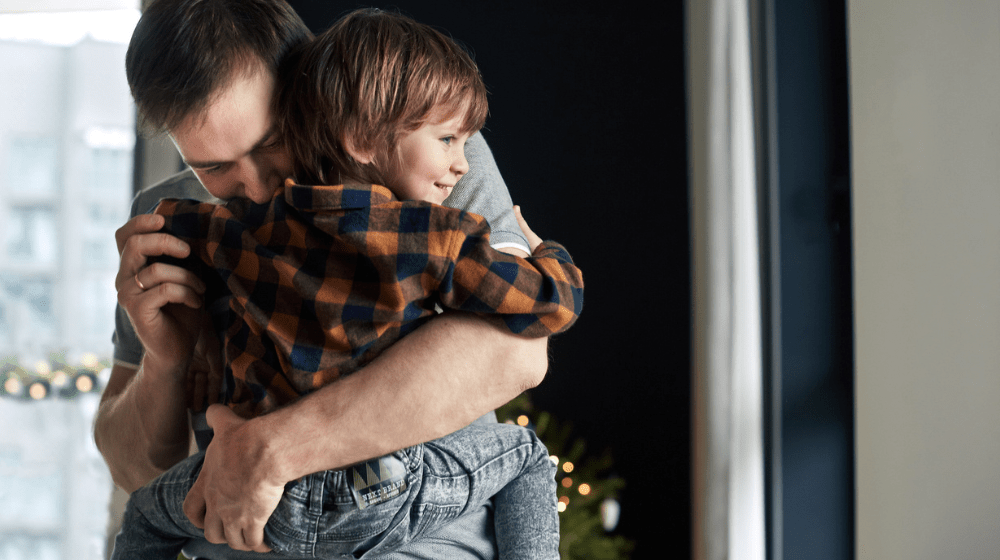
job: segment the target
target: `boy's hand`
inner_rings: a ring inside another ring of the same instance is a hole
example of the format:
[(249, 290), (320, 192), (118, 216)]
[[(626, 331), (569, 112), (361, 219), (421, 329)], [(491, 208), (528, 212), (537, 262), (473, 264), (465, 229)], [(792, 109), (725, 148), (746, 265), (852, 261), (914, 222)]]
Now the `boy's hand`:
[(520, 206), (516, 205), (513, 208), (517, 222), (524, 233), (526, 237), (532, 252), (544, 241), (532, 231), (522, 216)]

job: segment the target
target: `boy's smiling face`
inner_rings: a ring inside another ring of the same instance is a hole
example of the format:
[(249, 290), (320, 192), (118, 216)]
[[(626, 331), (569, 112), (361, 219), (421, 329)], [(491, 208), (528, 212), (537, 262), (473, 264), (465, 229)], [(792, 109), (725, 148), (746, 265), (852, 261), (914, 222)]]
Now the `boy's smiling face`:
[(468, 172), (469, 166), (465, 157), (464, 148), (470, 134), (460, 130), (465, 116), (460, 113), (444, 118), (434, 113), (419, 128), (401, 135), (397, 143), (396, 153), (388, 177), (388, 186), (400, 200), (418, 200), (439, 204), (443, 203), (461, 177)]

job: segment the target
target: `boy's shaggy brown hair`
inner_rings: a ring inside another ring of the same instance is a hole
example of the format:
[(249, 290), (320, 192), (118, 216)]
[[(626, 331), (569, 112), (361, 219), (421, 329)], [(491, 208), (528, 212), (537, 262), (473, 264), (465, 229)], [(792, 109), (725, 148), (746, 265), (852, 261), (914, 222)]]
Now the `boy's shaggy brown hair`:
[[(487, 93), (476, 65), (469, 54), (443, 33), (400, 14), (374, 9), (361, 9), (348, 14), (314, 40), (297, 51), (279, 79), (275, 113), (284, 138), (296, 164), (296, 180), (302, 184), (333, 184), (351, 180), (385, 185), (400, 135), (418, 128), (433, 114), (447, 119), (464, 111), (462, 133), (473, 133), (482, 127), (488, 111)], [(351, 155), (363, 154), (370, 163), (361, 163)]]

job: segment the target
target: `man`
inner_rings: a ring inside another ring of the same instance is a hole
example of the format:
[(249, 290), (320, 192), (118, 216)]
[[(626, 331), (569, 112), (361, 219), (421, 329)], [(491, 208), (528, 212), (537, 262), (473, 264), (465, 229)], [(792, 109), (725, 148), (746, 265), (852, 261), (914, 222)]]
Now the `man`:
[[(189, 373), (204, 373), (218, 353), (194, 351), (197, 342), (210, 343), (214, 335), (197, 329), (203, 283), (184, 269), (160, 263), (146, 267), (149, 258), (161, 255), (185, 257), (189, 247), (173, 237), (155, 233), (162, 224), (155, 215), (138, 215), (120, 229), (117, 236), (122, 259), (116, 283), (123, 312), (116, 335), (116, 362), (95, 423), (95, 439), (118, 485), (131, 492), (188, 455), (191, 423), (199, 434), (209, 425), (215, 432), (199, 479), (185, 503), (185, 511), (205, 532), (207, 542), (194, 543), (188, 550), (199, 556), (222, 559), (252, 557), (229, 549), (264, 552), (263, 527), (286, 483), (308, 473), (338, 468), (445, 435), (469, 423), (542, 380), (546, 366), (545, 340), (526, 340), (501, 331), (471, 315), (443, 315), (409, 335), (364, 369), (285, 408), (246, 422), (219, 405), (188, 420)], [(159, 198), (184, 196), (204, 199), (242, 197), (265, 202), (290, 171), (290, 160), (273, 127), (271, 110), (278, 66), (289, 50), (312, 36), (284, 0), (183, 0), (153, 2), (137, 25), (126, 61), (129, 83), (143, 119), (154, 128), (167, 129), (193, 173), (171, 178), (141, 194), (132, 208), (134, 214), (149, 211)], [(480, 181), (480, 187), (462, 190), (467, 199), (450, 202), (488, 217), (495, 239), (508, 249), (524, 245), (509, 210), (511, 204), (484, 142), (470, 139), (470, 172), (463, 181)], [(399, 557), (490, 557), (488, 511), (441, 536), (455, 545), (418, 544)], [(500, 203), (485, 199), (501, 187)], [(207, 364), (192, 365), (198, 355), (208, 357)]]

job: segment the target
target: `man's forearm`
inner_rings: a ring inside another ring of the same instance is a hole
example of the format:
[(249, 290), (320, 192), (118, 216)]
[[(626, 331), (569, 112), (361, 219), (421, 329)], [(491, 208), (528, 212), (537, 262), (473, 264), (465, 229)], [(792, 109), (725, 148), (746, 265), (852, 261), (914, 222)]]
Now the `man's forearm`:
[(541, 382), (547, 368), (547, 339), (527, 339), (517, 336), (474, 315), (448, 314), (432, 320), (395, 344), (365, 368), (304, 398), (290, 406), (253, 420), (256, 425), (253, 430), (282, 483), (313, 472), (341, 467), (440, 437), (459, 429)]
[(119, 365), (113, 368), (111, 378), (104, 392), (94, 427), (95, 441), (110, 469), (114, 483), (130, 494), (188, 455), (189, 446), (189, 430), (183, 378), (174, 372), (156, 371), (156, 364), (145, 364), (138, 370)]

